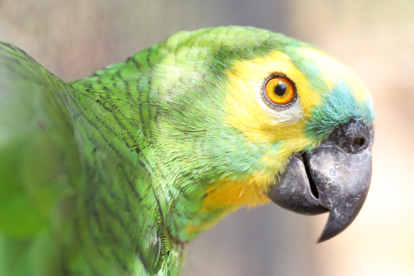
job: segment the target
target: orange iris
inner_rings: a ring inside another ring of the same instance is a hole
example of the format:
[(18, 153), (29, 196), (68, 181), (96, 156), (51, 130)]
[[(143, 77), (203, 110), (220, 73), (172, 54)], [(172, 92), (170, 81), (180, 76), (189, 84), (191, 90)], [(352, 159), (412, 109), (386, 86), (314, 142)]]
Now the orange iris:
[(288, 79), (281, 77), (276, 77), (271, 79), (266, 83), (266, 85), (265, 90), (267, 98), (272, 102), (278, 105), (284, 105), (288, 103), (293, 99), (294, 95), (294, 88), (292, 84)]

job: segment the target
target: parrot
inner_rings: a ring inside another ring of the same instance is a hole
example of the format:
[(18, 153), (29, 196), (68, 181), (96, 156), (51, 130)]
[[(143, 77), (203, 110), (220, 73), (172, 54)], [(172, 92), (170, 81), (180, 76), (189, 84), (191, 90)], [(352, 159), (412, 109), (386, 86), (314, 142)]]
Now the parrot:
[(284, 208), (300, 214), (313, 215), (329, 212), (327, 222), (318, 241), (322, 242), (339, 234), (353, 222), (365, 201), (371, 181), (375, 110), (369, 91), (353, 71), (317, 47), (272, 31), (252, 27), (228, 26), (180, 32), (115, 64), (110, 65), (80, 80), (65, 82), (46, 69), (20, 48), (4, 41), (0, 41), (0, 275), (31, 275), (40, 276), (63, 275), (159, 275), (180, 275), (187, 245), (202, 232), (213, 226), (228, 214), (242, 207), (253, 207), (273, 202)]

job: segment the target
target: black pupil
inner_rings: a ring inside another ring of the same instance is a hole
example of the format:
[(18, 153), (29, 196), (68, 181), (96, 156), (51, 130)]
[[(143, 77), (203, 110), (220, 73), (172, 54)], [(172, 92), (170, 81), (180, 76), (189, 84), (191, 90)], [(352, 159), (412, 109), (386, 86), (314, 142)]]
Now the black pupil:
[(286, 90), (286, 84), (282, 82), (278, 82), (280, 83), (276, 86), (275, 86), (274, 90), (275, 94), (279, 96), (283, 96), (285, 94)]

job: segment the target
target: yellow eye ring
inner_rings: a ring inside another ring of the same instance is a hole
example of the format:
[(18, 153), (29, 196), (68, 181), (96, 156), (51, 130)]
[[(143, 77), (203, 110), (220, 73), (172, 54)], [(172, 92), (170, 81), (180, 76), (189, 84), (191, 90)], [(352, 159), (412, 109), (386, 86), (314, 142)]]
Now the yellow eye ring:
[(295, 89), (291, 81), (286, 78), (282, 77), (274, 77), (267, 81), (265, 88), (265, 93), (268, 100), (275, 104), (279, 105), (283, 105), (287, 104), (293, 100), (295, 93)]

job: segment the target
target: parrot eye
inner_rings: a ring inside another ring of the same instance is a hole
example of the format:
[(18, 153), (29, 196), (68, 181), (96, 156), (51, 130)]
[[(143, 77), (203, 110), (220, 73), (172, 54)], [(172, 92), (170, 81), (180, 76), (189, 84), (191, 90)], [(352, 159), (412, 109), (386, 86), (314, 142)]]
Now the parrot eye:
[(296, 98), (295, 87), (293, 83), (286, 76), (282, 75), (272, 75), (267, 81), (265, 85), (265, 95), (268, 101), (269, 101), (273, 104), (280, 105), (278, 106), (283, 106), (291, 102)]

